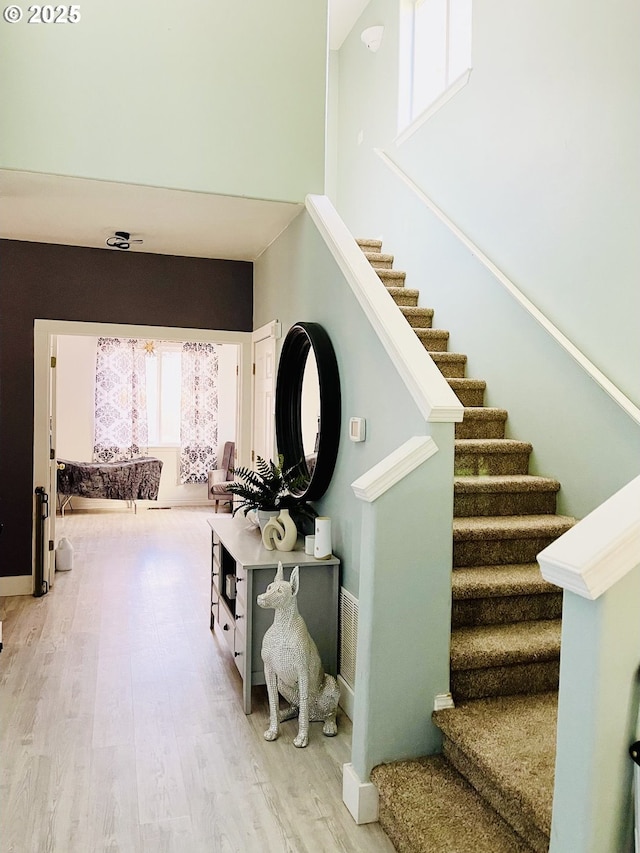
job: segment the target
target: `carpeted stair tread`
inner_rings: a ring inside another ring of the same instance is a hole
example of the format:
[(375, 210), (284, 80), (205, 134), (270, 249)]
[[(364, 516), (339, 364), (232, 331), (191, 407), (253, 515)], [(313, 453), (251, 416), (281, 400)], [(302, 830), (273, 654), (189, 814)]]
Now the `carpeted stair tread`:
[(401, 287), (395, 287), (387, 286), (387, 290), (395, 302), (399, 306), (406, 306), (417, 307), (419, 295), (419, 290)]
[(452, 631), (451, 642), (451, 671), (466, 670), (477, 670), (494, 667), (500, 667), (556, 660), (560, 655), (561, 620), (542, 620), (500, 625), (483, 625), (456, 629)]
[(534, 595), (552, 593), (561, 594), (557, 587), (543, 579), (538, 563), (527, 563), (490, 566), (455, 568), (452, 575), (452, 592), (454, 600), (511, 596)]
[(465, 407), (484, 406), (484, 396), (486, 389), (486, 382), (483, 380), (471, 379), (463, 377), (452, 377), (448, 379), (448, 383), (454, 392)]
[(464, 417), (470, 420), (475, 419), (479, 420), (484, 419), (492, 419), (499, 418), (506, 421), (508, 416), (507, 410), (495, 407), (465, 407), (464, 413)]
[(374, 269), (391, 269), (393, 265), (394, 256), (390, 254), (384, 254), (380, 252), (371, 252), (365, 251), (365, 256)]
[(443, 375), (446, 379), (463, 378), (466, 369), (467, 359), (466, 354), (448, 352), (434, 353), (430, 356)]
[(475, 406), (476, 407), (465, 407), (462, 422), (456, 423), (455, 428), (455, 438), (504, 438), (505, 429), (508, 413), (505, 409)]
[(379, 821), (399, 853), (530, 853), (530, 849), (441, 755), (376, 766), (371, 773), (371, 778), (379, 791)]
[(380, 269), (376, 268), (375, 271), (384, 284), (389, 287), (404, 287), (404, 283), (406, 278), (406, 272), (398, 270), (384, 269)]
[(452, 671), (450, 678), (450, 691), (455, 702), (481, 699), (500, 696), (529, 695), (558, 690), (560, 660), (557, 658), (553, 660), (531, 661), (519, 664), (499, 665), (477, 669), (471, 669)]
[[(465, 584), (461, 581), (455, 582), (455, 575), (462, 570), (456, 569), (453, 580), (451, 621), (452, 629), (485, 625), (507, 625), (542, 620), (561, 620), (563, 599), (561, 590), (554, 588), (542, 590), (532, 590), (521, 594), (517, 589), (506, 584), (501, 588), (494, 585), (490, 587), (490, 594), (484, 595), (477, 585)], [(503, 684), (498, 691), (499, 695), (514, 692), (533, 692), (533, 680), (528, 678), (523, 684), (517, 680), (515, 672), (510, 671), (510, 685)], [(496, 673), (492, 672), (491, 679), (485, 679), (481, 688), (476, 675), (472, 676), (474, 695), (492, 695), (485, 692), (495, 680)], [(471, 684), (471, 675), (466, 674), (466, 689), (458, 676), (456, 688), (459, 694), (461, 689), (467, 697)], [(548, 686), (548, 690), (555, 687), (556, 676), (554, 671), (548, 675), (554, 679)], [(476, 567), (475, 572), (483, 570)]]
[(533, 449), (531, 443), (512, 439), (502, 439), (496, 440), (480, 439), (478, 440), (470, 439), (455, 442), (462, 449), (467, 449), (471, 451), (489, 454), (493, 453), (516, 452), (526, 451), (530, 453)]
[(560, 482), (550, 477), (528, 475), (476, 476), (454, 477), (454, 490), (459, 493), (491, 493), (500, 492), (517, 493), (533, 491), (550, 491), (556, 494), (560, 488)]
[(380, 252), (382, 247), (382, 241), (366, 238), (359, 238), (356, 242), (361, 249), (365, 252)]
[[(557, 712), (557, 693), (549, 692), (536, 695), (497, 697), (458, 704), (456, 708), (434, 712), (433, 720), (456, 749), (456, 765), (480, 792), (488, 796), (506, 818), (505, 811), (517, 814), (517, 819), (537, 830), (547, 842), (550, 834), (554, 776)], [(501, 803), (495, 802), (497, 792)]]
[(575, 518), (557, 515), (542, 514), (523, 516), (495, 516), (454, 518), (453, 525), (453, 542), (472, 539), (478, 541), (489, 539), (520, 539), (529, 536), (551, 536), (558, 537), (571, 528), (575, 523)]
[(526, 474), (519, 475), (468, 476), (454, 477), (454, 514), (458, 517), (481, 516), (553, 514), (556, 512), (556, 500), (560, 485), (556, 479)]
[(529, 465), (529, 457), (533, 446), (529, 443), (506, 438), (492, 439), (476, 439), (462, 438), (455, 440), (455, 451), (454, 472), (456, 476), (517, 474), (527, 474)]
[(449, 332), (446, 330), (427, 328), (414, 328), (414, 331), (427, 351), (432, 352), (442, 352), (447, 350), (449, 337)]
[(434, 313), (434, 309), (423, 307), (399, 306), (401, 312), (413, 328), (431, 328), (432, 321)]
[(453, 629), (484, 625), (514, 624), (533, 621), (561, 619), (563, 598), (561, 589), (544, 580), (537, 563), (478, 566), (454, 569), (452, 576), (452, 606), (451, 623)]

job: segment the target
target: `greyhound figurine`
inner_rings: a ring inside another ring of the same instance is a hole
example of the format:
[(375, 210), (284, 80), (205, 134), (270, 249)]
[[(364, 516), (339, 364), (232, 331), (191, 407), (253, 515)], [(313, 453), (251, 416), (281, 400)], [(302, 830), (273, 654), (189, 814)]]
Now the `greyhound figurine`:
[[(324, 721), (323, 732), (327, 737), (337, 735), (336, 715), (339, 698), (339, 688), (334, 677), (324, 672), (317, 648), (307, 629), (305, 622), (298, 612), (297, 597), (299, 586), (299, 566), (293, 568), (289, 582), (284, 580), (282, 563), (279, 562), (275, 578), (264, 593), (257, 596), (257, 604), (263, 608), (273, 608), (275, 612), (274, 621), (265, 634), (262, 645), (262, 656), (269, 701), (270, 725), (264, 736), (267, 741), (273, 741), (279, 736), (279, 722), (299, 716), (298, 736), (293, 740), (296, 747), (306, 747), (308, 742), (309, 721)], [(279, 692), (290, 704), (289, 709), (279, 712)]]

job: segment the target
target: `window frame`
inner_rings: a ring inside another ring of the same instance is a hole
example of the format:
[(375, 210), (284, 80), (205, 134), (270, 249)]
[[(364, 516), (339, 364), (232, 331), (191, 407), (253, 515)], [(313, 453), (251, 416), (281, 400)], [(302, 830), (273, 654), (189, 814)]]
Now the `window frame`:
[(409, 138), (446, 103), (468, 83), (472, 69), (472, 9), (473, 0), (468, 0), (469, 6), (468, 20), (469, 30), (465, 32), (468, 42), (468, 67), (452, 79), (450, 65), (452, 36), (451, 23), (451, 6), (459, 0), (444, 0), (446, 6), (445, 51), (446, 61), (444, 89), (420, 111), (414, 112), (416, 61), (416, 15), (417, 7), (431, 0), (402, 0), (400, 11), (399, 76), (398, 109), (398, 135), (394, 141), (397, 147)]

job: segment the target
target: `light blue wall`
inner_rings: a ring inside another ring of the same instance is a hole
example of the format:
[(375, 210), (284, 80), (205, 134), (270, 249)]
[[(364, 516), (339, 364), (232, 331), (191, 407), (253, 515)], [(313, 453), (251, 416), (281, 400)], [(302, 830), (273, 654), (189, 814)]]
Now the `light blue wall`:
[[(367, 322), (357, 302), (307, 213), (303, 212), (254, 264), (254, 328), (276, 319), (282, 322), (283, 335), (297, 321), (319, 322), (329, 334), (336, 353), (340, 375), (342, 399), (342, 429), (336, 470), (329, 492), (316, 508), (331, 517), (335, 549), (343, 560), (343, 585), (357, 595), (360, 552), (360, 523), (361, 505), (352, 492), (351, 483), (411, 436), (426, 434), (426, 425), (399, 376)], [(348, 419), (354, 416), (366, 418), (366, 442), (354, 443), (348, 439)]]
[[(612, 6), (527, 1), (479, 0), (474, 1), (473, 68), (469, 84), (399, 148), (393, 144), (397, 131), (398, 3), (394, 0), (372, 0), (339, 53), (337, 209), (356, 235), (383, 238), (386, 250), (396, 254), (396, 267), (408, 271), (407, 285), (421, 290), (421, 303), (435, 308), (434, 325), (451, 331), (450, 349), (469, 354), (468, 375), (488, 380), (487, 403), (509, 409), (508, 433), (534, 444), (532, 470), (557, 476), (563, 485), (560, 509), (582, 517), (640, 471), (640, 431), (524, 313), (498, 283), (387, 168), (372, 149), (384, 149), (409, 176), (634, 403), (640, 404), (640, 335), (636, 332), (640, 306), (640, 157), (640, 110), (640, 56), (636, 46), (640, 9), (633, 0), (620, 0)], [(359, 31), (371, 24), (385, 24), (381, 49), (373, 55), (360, 44)]]
[(82, 17), (78, 24), (27, 24), (27, 4), (22, 22), (10, 25), (3, 22), (0, 61), (0, 110), (3, 126), (0, 141), (0, 167), (5, 168), (276, 200), (302, 201), (307, 193), (324, 191), (324, 123), (326, 92), (326, 0), (303, 3), (293, 0), (214, 2), (151, 0), (95, 0), (79, 6)]

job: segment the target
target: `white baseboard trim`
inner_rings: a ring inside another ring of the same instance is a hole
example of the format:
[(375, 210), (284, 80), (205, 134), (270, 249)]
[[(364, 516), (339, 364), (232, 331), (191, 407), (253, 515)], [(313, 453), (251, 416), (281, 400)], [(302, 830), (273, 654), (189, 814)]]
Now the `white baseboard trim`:
[(337, 675), (337, 680), (340, 690), (340, 698), (339, 705), (350, 720), (353, 720), (353, 713), (355, 693), (352, 689), (342, 677), (341, 675)]
[(454, 708), (455, 706), (451, 693), (447, 693), (445, 694), (436, 694), (434, 701), (434, 711)]
[(20, 576), (0, 577), (0, 596), (33, 595), (33, 579), (32, 575), (24, 575)]
[(377, 788), (370, 782), (363, 783), (357, 775), (351, 763), (343, 764), (343, 801), (357, 824), (377, 822), (379, 805)]
[[(92, 499), (73, 497), (72, 507), (65, 509), (65, 515), (70, 514), (75, 510), (86, 512), (121, 512), (125, 511), (134, 512), (134, 507), (128, 505), (127, 501), (121, 500)], [(214, 503), (205, 499), (201, 500), (177, 499), (151, 501), (151, 500), (135, 500), (135, 511), (154, 509), (160, 509), (188, 507), (197, 507), (214, 509)]]

